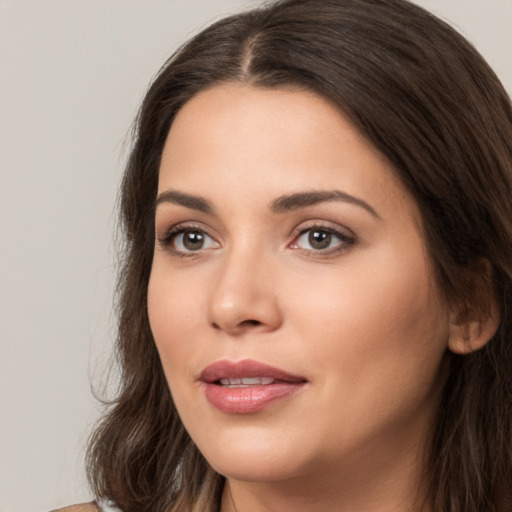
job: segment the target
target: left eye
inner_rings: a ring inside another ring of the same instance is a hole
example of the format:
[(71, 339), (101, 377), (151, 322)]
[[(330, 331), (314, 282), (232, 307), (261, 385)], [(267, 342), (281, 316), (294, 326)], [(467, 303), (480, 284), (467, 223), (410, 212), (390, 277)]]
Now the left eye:
[(172, 240), (173, 249), (178, 252), (189, 252), (198, 251), (215, 247), (217, 247), (217, 243), (207, 234), (205, 232), (198, 229), (186, 229), (173, 235)]
[(301, 249), (317, 251), (323, 251), (335, 248), (341, 248), (352, 244), (354, 240), (341, 233), (329, 229), (316, 227), (305, 230), (298, 236), (292, 244), (290, 248), (297, 249)]

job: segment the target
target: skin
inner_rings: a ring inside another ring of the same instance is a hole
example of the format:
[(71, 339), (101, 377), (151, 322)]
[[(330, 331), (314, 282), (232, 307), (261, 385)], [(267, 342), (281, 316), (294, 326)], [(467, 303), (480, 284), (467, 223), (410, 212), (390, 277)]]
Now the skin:
[[(173, 397), (185, 427), (212, 467), (227, 478), (221, 511), (252, 511), (305, 512), (323, 510), (351, 512), (429, 510), (420, 506), (422, 496), (420, 470), (422, 452), (429, 435), (442, 381), (441, 363), (451, 338), (449, 308), (439, 299), (420, 229), (421, 219), (415, 203), (395, 176), (391, 165), (328, 101), (310, 92), (293, 89), (264, 89), (229, 83), (199, 93), (182, 108), (169, 131), (160, 167), (159, 194), (177, 191), (206, 199), (214, 211), (208, 212), (164, 199), (157, 205), (155, 222), (157, 240), (148, 292), (148, 307), (151, 327)], [(237, 361), (250, 358), (304, 377), (308, 383), (297, 393), (254, 414), (226, 414), (209, 404), (198, 376), (207, 365), (220, 360)], [(337, 190), (364, 201), (368, 208), (347, 200), (330, 200), (277, 213), (270, 206), (277, 198), (294, 193)], [(184, 233), (167, 236), (172, 228), (200, 229), (204, 236), (204, 246), (184, 246)], [(337, 231), (326, 250), (312, 246), (308, 236), (312, 228)]]

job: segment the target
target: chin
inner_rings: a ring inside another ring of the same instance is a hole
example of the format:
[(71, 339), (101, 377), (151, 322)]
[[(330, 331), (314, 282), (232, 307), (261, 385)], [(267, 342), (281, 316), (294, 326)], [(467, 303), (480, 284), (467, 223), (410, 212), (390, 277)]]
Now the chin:
[(304, 473), (308, 463), (303, 450), (296, 449), (304, 443), (294, 442), (290, 439), (284, 440), (282, 435), (256, 428), (251, 428), (241, 432), (233, 429), (226, 435), (217, 435), (214, 442), (198, 439), (197, 445), (203, 455), (216, 472), (228, 478), (244, 481), (260, 482), (286, 480)]
[(301, 464), (289, 459), (281, 457), (278, 459), (264, 454), (239, 457), (240, 456), (226, 454), (222, 457), (217, 457), (208, 461), (215, 471), (220, 474), (229, 479), (250, 482), (273, 482), (290, 480), (299, 476), (305, 473)]

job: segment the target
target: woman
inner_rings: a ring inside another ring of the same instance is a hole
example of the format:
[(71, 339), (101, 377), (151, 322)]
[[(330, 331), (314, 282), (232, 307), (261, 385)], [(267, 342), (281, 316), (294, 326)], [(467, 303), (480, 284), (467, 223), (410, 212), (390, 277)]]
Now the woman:
[(418, 7), (403, 0), (286, 0), (217, 22), (193, 39), (164, 66), (145, 97), (136, 125), (135, 142), (122, 185), (121, 212), (126, 238), (125, 264), (120, 281), (119, 355), (122, 374), (121, 390), (92, 439), (88, 460), (90, 479), (101, 510), (146, 511), (430, 511), (471, 512), (512, 510), (511, 389), (512, 221), (512, 111), (509, 98), (493, 72), (471, 46), (451, 28)]

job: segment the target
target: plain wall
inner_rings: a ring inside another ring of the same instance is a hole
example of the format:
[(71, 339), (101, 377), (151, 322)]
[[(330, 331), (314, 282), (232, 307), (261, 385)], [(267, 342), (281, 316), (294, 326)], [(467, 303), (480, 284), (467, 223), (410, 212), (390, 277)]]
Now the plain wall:
[[(90, 499), (83, 470), (84, 442), (99, 411), (90, 391), (90, 382), (98, 383), (106, 370), (113, 333), (112, 296), (115, 266), (113, 237), (117, 188), (126, 151), (123, 145), (136, 109), (152, 76), (177, 45), (211, 19), (258, 1), (241, 0), (0, 0), (0, 497), (0, 512), (42, 511)], [(512, 92), (512, 0), (417, 0), (420, 4), (451, 22), (471, 40), (496, 70), (508, 90)]]

